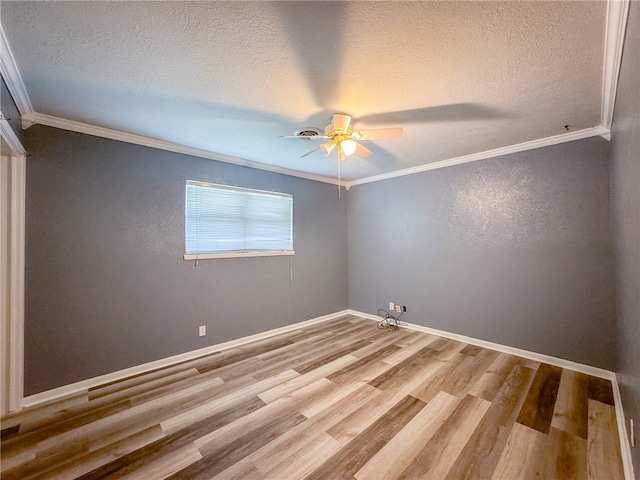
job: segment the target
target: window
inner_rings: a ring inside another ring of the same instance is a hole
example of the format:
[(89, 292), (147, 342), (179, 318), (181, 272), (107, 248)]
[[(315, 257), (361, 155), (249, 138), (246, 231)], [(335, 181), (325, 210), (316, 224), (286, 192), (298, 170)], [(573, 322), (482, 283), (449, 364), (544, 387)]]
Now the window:
[(293, 255), (293, 199), (291, 195), (222, 185), (211, 184), (188, 180), (186, 184), (185, 260), (226, 257), (249, 256)]

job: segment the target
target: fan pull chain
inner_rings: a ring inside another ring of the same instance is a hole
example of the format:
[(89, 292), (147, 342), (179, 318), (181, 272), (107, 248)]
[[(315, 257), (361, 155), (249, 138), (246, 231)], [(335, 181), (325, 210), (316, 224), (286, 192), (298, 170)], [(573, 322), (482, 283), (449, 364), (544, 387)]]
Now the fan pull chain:
[(339, 159), (338, 162), (338, 185), (339, 199), (341, 199), (341, 163), (342, 163)]

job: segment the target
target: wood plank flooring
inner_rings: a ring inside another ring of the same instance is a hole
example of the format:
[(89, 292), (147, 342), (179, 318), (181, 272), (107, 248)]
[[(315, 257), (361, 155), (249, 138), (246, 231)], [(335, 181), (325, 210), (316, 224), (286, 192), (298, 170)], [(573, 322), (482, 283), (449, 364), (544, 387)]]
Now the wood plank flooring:
[(388, 479), (572, 479), (607, 480), (624, 479), (611, 384), (607, 381), (565, 369), (402, 328), (398, 330), (381, 330), (370, 320), (349, 316), (307, 327), (94, 388), (2, 419), (1, 479), (240, 479), (244, 480), (345, 479), (367, 480)]

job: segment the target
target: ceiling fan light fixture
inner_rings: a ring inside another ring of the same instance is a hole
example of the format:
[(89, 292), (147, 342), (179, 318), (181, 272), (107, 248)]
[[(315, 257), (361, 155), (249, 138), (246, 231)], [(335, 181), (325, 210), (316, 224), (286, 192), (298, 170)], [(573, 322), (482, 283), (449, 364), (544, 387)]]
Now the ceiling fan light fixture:
[(357, 146), (355, 141), (351, 139), (347, 139), (341, 142), (341, 148), (344, 153), (348, 156), (352, 155), (356, 150), (356, 146)]
[(320, 145), (320, 147), (321, 151), (326, 155), (324, 156), (329, 156), (335, 148), (336, 144), (332, 141), (330, 141)]
[(311, 151), (302, 155), (301, 158), (305, 157), (319, 150), (326, 156), (329, 157), (335, 149), (338, 161), (344, 161), (350, 156), (354, 154), (361, 158), (366, 158), (372, 154), (371, 150), (362, 145), (359, 141), (383, 139), (392, 139), (401, 138), (403, 131), (402, 127), (383, 128), (364, 130), (354, 130), (351, 124), (352, 119), (350, 115), (338, 113), (334, 113), (332, 117), (332, 123), (326, 126), (322, 135), (322, 130), (314, 127), (306, 127), (297, 131), (294, 136), (286, 137), (287, 138), (301, 138), (306, 140), (317, 139), (329, 139), (327, 141)]
[(350, 124), (351, 118), (349, 115), (343, 114), (337, 114), (337, 113), (333, 115), (333, 129), (345, 132), (348, 130)]

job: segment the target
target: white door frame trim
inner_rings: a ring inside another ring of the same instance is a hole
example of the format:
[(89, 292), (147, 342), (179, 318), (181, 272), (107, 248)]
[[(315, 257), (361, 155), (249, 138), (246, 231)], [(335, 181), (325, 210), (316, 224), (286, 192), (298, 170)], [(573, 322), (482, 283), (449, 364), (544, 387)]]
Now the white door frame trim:
[(25, 288), (25, 244), (26, 156), (24, 148), (6, 120), (2, 119), (0, 123), (0, 134), (5, 143), (11, 148), (10, 157), (3, 157), (1, 162), (8, 162), (7, 168), (2, 170), (7, 176), (1, 179), (8, 201), (3, 207), (2, 217), (6, 218), (2, 227), (2, 241), (6, 247), (5, 267), (2, 273), (3, 294), (1, 298), (0, 312), (7, 315), (6, 322), (2, 325), (6, 328), (0, 340), (3, 353), (2, 377), (0, 415), (21, 410), (24, 396), (24, 328)]
[(24, 379), (24, 321), (25, 289), (25, 243), (26, 155), (12, 158), (11, 181), (11, 196), (10, 269), (9, 273), (11, 294), (9, 308), (9, 395), (9, 411), (17, 411), (22, 408)]

